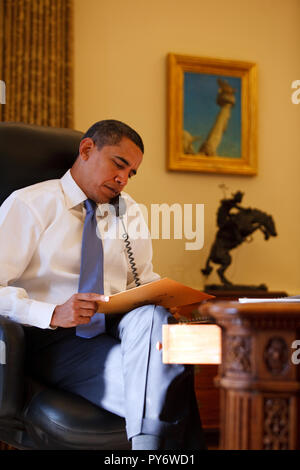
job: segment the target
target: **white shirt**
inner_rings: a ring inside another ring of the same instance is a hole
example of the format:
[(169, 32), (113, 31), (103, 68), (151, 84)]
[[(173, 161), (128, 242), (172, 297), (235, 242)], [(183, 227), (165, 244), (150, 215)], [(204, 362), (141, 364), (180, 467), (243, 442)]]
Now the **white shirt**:
[[(0, 314), (20, 323), (49, 329), (53, 312), (56, 305), (66, 302), (73, 294), (78, 292), (80, 268), (82, 235), (85, 216), (83, 201), (88, 198), (73, 179), (69, 170), (61, 179), (45, 181), (16, 191), (5, 200), (0, 209)], [(98, 227), (103, 242), (104, 262), (104, 295), (110, 295), (135, 286), (124, 243), (123, 237), (113, 237), (114, 233), (119, 233), (120, 219), (107, 212), (107, 205), (99, 204), (97, 212)], [(139, 206), (135, 202), (128, 194), (122, 193), (127, 211), (124, 220), (127, 231), (130, 227), (139, 227), (145, 236), (142, 238), (130, 239), (138, 274), (141, 284), (156, 280), (160, 277), (153, 272), (151, 239)]]

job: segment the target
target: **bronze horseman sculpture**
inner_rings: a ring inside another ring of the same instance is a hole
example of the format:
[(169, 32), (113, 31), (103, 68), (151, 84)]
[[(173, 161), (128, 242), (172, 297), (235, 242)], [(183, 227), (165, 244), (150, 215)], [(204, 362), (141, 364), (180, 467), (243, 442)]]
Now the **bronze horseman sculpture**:
[[(240, 245), (252, 234), (259, 229), (263, 234), (266, 241), (271, 236), (277, 236), (275, 225), (272, 217), (261, 210), (249, 208), (244, 208), (240, 206), (243, 196), (242, 192), (238, 191), (229, 198), (222, 199), (217, 214), (217, 220), (218, 230), (207, 260), (205, 268), (200, 271), (207, 276), (211, 273), (212, 269), (211, 262), (221, 265), (217, 270), (223, 288), (229, 288), (234, 286), (225, 276), (225, 271), (229, 266), (232, 259), (229, 252), (234, 248)], [(263, 289), (267, 289), (263, 284), (255, 288)]]

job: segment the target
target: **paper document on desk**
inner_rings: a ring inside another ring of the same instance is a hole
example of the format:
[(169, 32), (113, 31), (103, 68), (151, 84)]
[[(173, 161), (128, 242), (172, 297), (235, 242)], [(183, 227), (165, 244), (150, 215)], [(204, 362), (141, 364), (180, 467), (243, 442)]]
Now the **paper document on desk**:
[(237, 300), (241, 303), (262, 303), (260, 302), (268, 303), (266, 302), (273, 303), (273, 302), (280, 303), (291, 303), (300, 302), (300, 296), (294, 296), (296, 297), (291, 297), (271, 298), (240, 298)]
[(105, 313), (125, 313), (138, 307), (149, 304), (161, 305), (166, 308), (177, 307), (199, 303), (205, 300), (214, 298), (215, 297), (184, 285), (168, 278), (164, 278), (159, 280), (155, 281), (109, 296), (109, 302), (98, 302), (98, 312)]

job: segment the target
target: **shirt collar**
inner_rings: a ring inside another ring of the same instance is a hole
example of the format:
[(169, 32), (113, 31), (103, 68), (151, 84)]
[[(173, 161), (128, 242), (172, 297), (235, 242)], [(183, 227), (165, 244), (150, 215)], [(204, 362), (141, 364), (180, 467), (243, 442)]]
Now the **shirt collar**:
[(73, 178), (69, 169), (60, 180), (65, 197), (67, 208), (70, 209), (80, 204), (85, 200), (88, 198), (85, 194), (77, 184)]
[[(84, 202), (87, 198), (86, 194), (80, 188), (73, 178), (69, 169), (60, 180), (65, 197), (66, 204), (68, 209), (71, 209), (76, 206)], [(99, 213), (104, 215), (107, 214), (107, 204), (103, 204), (97, 203)], [(121, 192), (122, 196), (127, 193)]]

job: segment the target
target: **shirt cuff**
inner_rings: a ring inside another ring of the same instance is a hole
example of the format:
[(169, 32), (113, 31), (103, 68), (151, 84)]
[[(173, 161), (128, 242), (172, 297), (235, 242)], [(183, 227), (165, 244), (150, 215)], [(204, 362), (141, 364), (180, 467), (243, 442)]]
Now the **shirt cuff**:
[(55, 329), (50, 326), (50, 324), (54, 310), (56, 306), (55, 304), (50, 304), (45, 302), (37, 301), (33, 300), (29, 309), (29, 324), (43, 329), (49, 328), (51, 329)]

